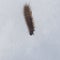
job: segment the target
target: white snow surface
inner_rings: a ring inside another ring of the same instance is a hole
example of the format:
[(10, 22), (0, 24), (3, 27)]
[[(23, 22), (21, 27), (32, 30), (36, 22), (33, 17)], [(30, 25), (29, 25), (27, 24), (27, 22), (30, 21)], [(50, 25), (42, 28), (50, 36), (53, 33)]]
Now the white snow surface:
[[(0, 60), (60, 60), (60, 0), (0, 0)], [(34, 35), (30, 36), (27, 28), (23, 13), (23, 8), (26, 3), (28, 3), (30, 5), (32, 12), (34, 20), (35, 30)]]

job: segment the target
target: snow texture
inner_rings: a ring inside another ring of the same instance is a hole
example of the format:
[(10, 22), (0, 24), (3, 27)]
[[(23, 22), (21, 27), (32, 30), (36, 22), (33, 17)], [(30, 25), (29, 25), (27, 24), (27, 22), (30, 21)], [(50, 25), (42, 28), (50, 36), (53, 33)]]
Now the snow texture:
[[(0, 60), (60, 60), (60, 0), (0, 0)], [(26, 3), (28, 3), (30, 5), (34, 19), (35, 29), (34, 35), (30, 36), (27, 28), (23, 13), (23, 8)]]

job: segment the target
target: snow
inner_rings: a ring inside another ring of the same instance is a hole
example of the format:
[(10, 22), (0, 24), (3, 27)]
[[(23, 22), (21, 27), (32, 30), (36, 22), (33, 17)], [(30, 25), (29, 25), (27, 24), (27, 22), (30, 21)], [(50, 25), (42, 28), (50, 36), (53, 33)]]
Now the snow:
[[(60, 60), (60, 0), (0, 0), (0, 60)], [(34, 19), (35, 29), (34, 35), (30, 36), (27, 28), (23, 14), (23, 8), (26, 3), (30, 4), (31, 9), (33, 14)]]

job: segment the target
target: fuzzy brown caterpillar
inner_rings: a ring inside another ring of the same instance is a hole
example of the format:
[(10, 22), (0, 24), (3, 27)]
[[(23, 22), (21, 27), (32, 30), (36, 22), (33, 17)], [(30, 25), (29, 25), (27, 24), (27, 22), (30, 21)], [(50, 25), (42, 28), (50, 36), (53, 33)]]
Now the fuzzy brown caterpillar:
[(34, 31), (34, 25), (32, 16), (32, 12), (29, 5), (25, 4), (27, 5), (24, 5), (24, 15), (27, 26), (28, 26), (29, 34), (32, 35)]

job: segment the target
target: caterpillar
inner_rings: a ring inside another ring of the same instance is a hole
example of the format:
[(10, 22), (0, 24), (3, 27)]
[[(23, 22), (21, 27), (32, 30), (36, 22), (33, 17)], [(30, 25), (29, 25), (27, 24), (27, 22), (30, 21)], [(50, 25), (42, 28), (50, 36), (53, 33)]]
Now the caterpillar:
[(32, 12), (29, 5), (27, 4), (25, 4), (24, 7), (24, 17), (29, 31), (29, 34), (32, 35), (34, 34), (34, 25), (33, 21)]

